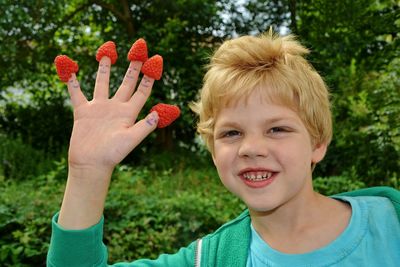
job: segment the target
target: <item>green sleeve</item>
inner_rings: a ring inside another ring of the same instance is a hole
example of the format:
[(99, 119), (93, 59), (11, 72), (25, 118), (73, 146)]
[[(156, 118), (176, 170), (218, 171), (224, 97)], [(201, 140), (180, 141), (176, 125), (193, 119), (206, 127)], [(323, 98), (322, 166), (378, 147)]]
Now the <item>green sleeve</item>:
[(103, 237), (103, 227), (104, 221), (103, 217), (98, 224), (83, 230), (67, 230), (62, 228), (57, 222), (58, 218), (58, 213), (52, 218), (52, 233), (49, 251), (47, 257), (47, 266), (51, 267), (56, 266), (68, 266), (72, 267), (79, 266), (107, 266), (107, 250), (102, 241)]
[(117, 263), (113, 265), (108, 265), (107, 260), (108, 256), (106, 247), (103, 242), (103, 232), (104, 218), (102, 218), (98, 224), (83, 230), (67, 230), (62, 228), (57, 222), (58, 218), (58, 213), (53, 217), (52, 224), (52, 233), (50, 245), (47, 257), (47, 267), (55, 267), (96, 266), (137, 267), (145, 267), (194, 266), (195, 248), (195, 241), (186, 248), (182, 248), (175, 254), (161, 254), (158, 259), (154, 260), (143, 259), (128, 263)]

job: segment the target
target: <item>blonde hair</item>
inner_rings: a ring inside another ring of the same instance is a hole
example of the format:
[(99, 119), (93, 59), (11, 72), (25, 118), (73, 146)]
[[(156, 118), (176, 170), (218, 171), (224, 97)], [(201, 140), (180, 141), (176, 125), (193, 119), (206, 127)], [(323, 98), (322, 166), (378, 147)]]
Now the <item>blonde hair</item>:
[(207, 67), (208, 71), (205, 75), (199, 101), (191, 105), (192, 110), (199, 115), (197, 129), (209, 150), (213, 154), (214, 124), (219, 111), (231, 103), (247, 97), (255, 90), (260, 90), (267, 98), (275, 103), (282, 104), (296, 111), (310, 134), (313, 145), (329, 143), (332, 137), (332, 123), (328, 89), (321, 77), (303, 56), (309, 53), (308, 49), (304, 47), (291, 35), (282, 37), (270, 32), (256, 37), (252, 36), (244, 36), (226, 41), (219, 47), (211, 58), (210, 63)]

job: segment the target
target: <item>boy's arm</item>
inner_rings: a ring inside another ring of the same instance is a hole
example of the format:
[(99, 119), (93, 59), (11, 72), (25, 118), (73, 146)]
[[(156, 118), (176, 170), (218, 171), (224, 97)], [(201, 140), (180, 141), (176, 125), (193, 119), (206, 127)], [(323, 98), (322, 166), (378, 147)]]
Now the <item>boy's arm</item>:
[(150, 95), (154, 79), (145, 75), (134, 93), (142, 65), (141, 61), (132, 61), (121, 85), (114, 97), (109, 98), (109, 82), (112, 60), (109, 55), (105, 55), (99, 59), (99, 67), (92, 101), (88, 101), (83, 94), (74, 73), (68, 80), (67, 85), (74, 111), (74, 123), (70, 143), (68, 160), (69, 164), (67, 184), (58, 220), (58, 224), (65, 229), (77, 230), (86, 228), (96, 224), (100, 221), (113, 169), (129, 153), (149, 134), (157, 127), (158, 117), (157, 112), (152, 112), (145, 118), (136, 123), (136, 118)]

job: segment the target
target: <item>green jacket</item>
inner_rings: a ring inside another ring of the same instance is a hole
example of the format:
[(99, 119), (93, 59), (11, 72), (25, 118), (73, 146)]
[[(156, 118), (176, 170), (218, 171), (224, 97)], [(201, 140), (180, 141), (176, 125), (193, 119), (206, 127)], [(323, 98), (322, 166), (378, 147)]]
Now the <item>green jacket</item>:
[[(177, 253), (172, 255), (164, 254), (155, 260), (140, 260), (129, 263), (118, 263), (113, 266), (126, 267), (149, 267), (168, 266), (173, 267), (182, 266), (209, 267), (246, 266), (251, 233), (250, 228), (250, 217), (247, 209), (237, 218), (223, 225), (216, 231), (190, 244), (188, 247), (180, 249)], [(47, 266), (107, 266), (107, 252), (106, 248), (102, 242), (102, 221), (101, 223), (88, 229), (81, 231), (61, 231), (58, 226), (53, 225), (53, 233), (47, 260)], [(374, 187), (340, 194), (342, 196), (379, 196), (386, 197), (392, 201), (400, 222), (400, 191), (387, 187)]]

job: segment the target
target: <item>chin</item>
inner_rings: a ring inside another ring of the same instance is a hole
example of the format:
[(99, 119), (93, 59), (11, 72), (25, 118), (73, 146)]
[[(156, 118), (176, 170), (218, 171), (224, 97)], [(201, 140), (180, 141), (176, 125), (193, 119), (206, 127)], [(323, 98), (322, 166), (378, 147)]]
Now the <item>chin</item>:
[(245, 203), (248, 208), (250, 212), (257, 213), (270, 213), (277, 209), (278, 205), (275, 205), (263, 203), (251, 203), (245, 202)]

